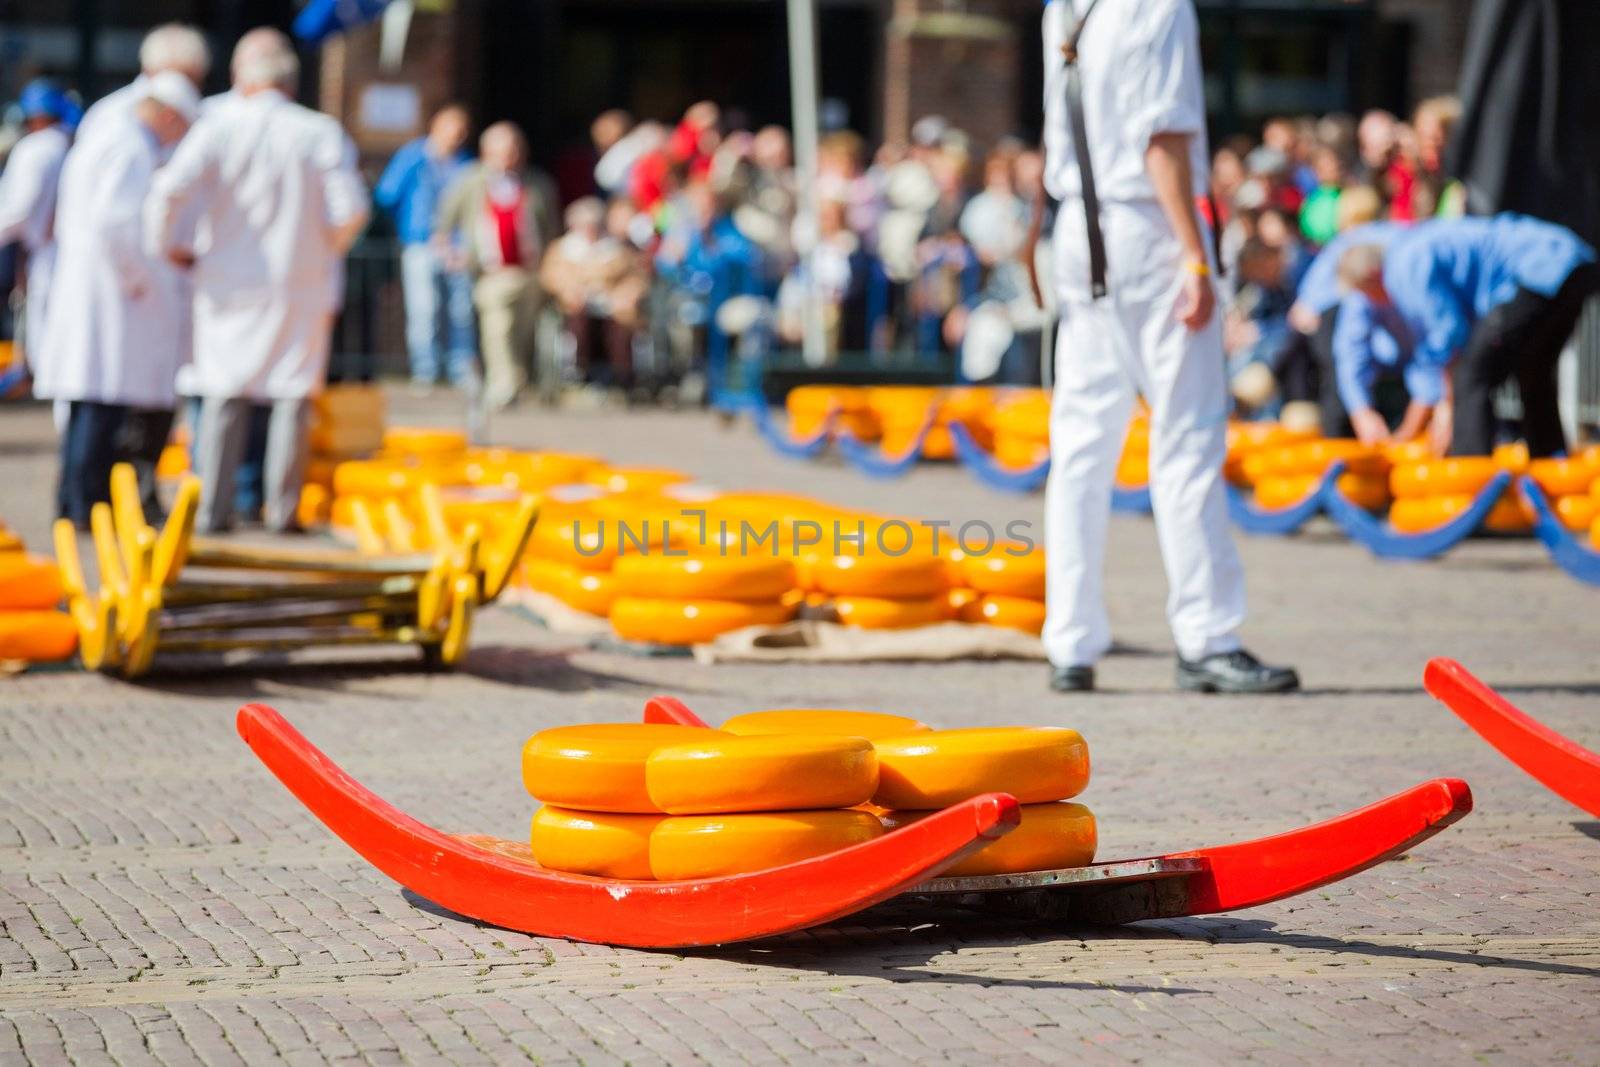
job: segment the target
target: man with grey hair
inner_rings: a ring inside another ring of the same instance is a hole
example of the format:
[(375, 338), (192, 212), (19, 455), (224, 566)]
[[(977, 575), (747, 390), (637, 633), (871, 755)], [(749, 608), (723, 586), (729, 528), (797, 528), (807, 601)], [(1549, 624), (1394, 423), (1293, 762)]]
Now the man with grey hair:
[[(260, 27), (241, 38), (232, 59), (233, 91), (209, 107), (156, 180), (147, 204), (149, 240), (170, 260), (192, 268), (195, 290), (193, 387), (202, 400), (196, 450), (203, 487), (199, 526), (208, 532), (226, 529), (232, 522), (235, 474), (245, 450), (251, 405), (271, 405), (264, 475), (264, 522), (270, 530), (292, 529), (304, 473), (310, 400), (324, 385), (333, 319), (340, 299), (342, 257), (369, 217), (367, 190), (357, 170), (355, 148), (335, 119), (298, 105), (290, 97), (299, 78), (299, 62), (289, 40), (277, 30)], [(198, 214), (197, 238), (190, 247), (182, 221), (192, 211)]]
[[(142, 40), (139, 51), (140, 73), (133, 82), (107, 95), (88, 108), (78, 126), (76, 140), (83, 143), (113, 116), (128, 120), (139, 102), (146, 97), (150, 79), (162, 72), (173, 71), (183, 75), (200, 91), (211, 67), (211, 53), (205, 38), (195, 27), (179, 23), (168, 23), (151, 30)], [(123, 123), (111, 123), (121, 128)]]

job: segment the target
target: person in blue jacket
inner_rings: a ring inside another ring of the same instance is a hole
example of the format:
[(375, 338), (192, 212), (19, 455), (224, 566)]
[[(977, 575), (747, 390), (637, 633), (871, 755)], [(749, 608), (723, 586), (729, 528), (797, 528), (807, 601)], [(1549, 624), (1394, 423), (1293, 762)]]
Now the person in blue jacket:
[(1332, 342), (1345, 295), (1338, 280), (1338, 265), (1342, 256), (1354, 247), (1369, 245), (1384, 249), (1409, 230), (1408, 224), (1377, 220), (1345, 228), (1318, 252), (1301, 276), (1287, 318), (1291, 331), (1290, 343), (1280, 347), (1273, 365), (1286, 400), (1306, 400), (1319, 404), (1323, 434), (1332, 437), (1349, 436), (1352, 431), (1344, 404), (1339, 400)]
[(443, 192), (472, 159), (466, 147), (471, 119), (462, 107), (450, 104), (433, 115), (427, 135), (410, 141), (395, 153), (382, 173), (373, 193), (376, 204), (393, 216), (401, 245), (401, 275), (406, 321), (406, 336), (413, 386), (422, 392), (437, 383), (442, 365), (452, 384), (463, 385), (475, 374), (476, 345), (472, 280), (465, 270), (452, 269), (433, 242), (438, 208)]
[(1523, 215), (1503, 214), (1490, 217), (1429, 221), (1392, 246), (1384, 256), (1383, 287), (1407, 322), (1416, 363), (1441, 371), (1442, 398), (1433, 415), (1431, 430), (1436, 449), (1454, 456), (1488, 455), (1496, 444), (1494, 394), (1507, 381), (1516, 381), (1523, 410), (1521, 431), (1532, 457), (1552, 456), (1567, 449), (1557, 405), (1556, 364), (1588, 296), (1600, 290), (1600, 270), (1594, 249), (1564, 227)]
[(1380, 246), (1368, 244), (1345, 249), (1338, 262), (1337, 278), (1343, 297), (1334, 312), (1331, 342), (1333, 380), (1323, 385), (1324, 430), (1332, 436), (1355, 436), (1368, 445), (1415, 438), (1424, 431), (1443, 394), (1442, 369), (1416, 360), (1412, 330), (1383, 283), (1384, 253)]

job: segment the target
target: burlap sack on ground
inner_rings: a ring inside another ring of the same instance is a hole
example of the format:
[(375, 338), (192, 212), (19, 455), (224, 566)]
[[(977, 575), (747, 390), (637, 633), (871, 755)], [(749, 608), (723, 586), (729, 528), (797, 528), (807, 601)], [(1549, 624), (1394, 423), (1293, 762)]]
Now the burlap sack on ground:
[(703, 663), (734, 662), (796, 662), (837, 663), (883, 661), (946, 661), (968, 659), (1007, 659), (1044, 660), (1044, 651), (1038, 637), (1005, 628), (949, 622), (903, 630), (861, 630), (826, 621), (804, 619), (771, 627), (752, 627), (727, 633), (693, 649), (696, 660)]

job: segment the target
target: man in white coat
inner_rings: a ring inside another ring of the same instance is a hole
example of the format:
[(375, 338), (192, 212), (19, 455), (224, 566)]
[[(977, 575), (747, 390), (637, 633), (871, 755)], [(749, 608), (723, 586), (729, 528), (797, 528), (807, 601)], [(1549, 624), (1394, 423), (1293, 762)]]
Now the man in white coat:
[(121, 456), (117, 438), (131, 409), (171, 412), (175, 403), (174, 383), (186, 310), (174, 267), (146, 250), (142, 233), (142, 209), (164, 148), (180, 140), (197, 111), (199, 95), (189, 80), (170, 72), (149, 79), (131, 110), (112, 118), (95, 138), (73, 147), (63, 168), (57, 213), (58, 271), (46, 327), (50, 353), (35, 382), (36, 394), (69, 404), (69, 417), (62, 443), (59, 497), (65, 514), (80, 529), (88, 529), (91, 506), (108, 498), (110, 467)]
[(209, 46), (199, 29), (179, 23), (168, 23), (149, 31), (141, 42), (139, 50), (140, 74), (129, 84), (112, 92), (94, 103), (85, 112), (78, 128), (78, 140), (86, 140), (103, 124), (111, 124), (113, 119), (126, 119), (145, 94), (149, 80), (162, 72), (173, 71), (189, 79), (199, 92), (210, 69), (211, 59)]
[(24, 256), (22, 276), (26, 290), (21, 352), (36, 376), (45, 352), (43, 337), (56, 250), (54, 218), (61, 169), (73, 139), (69, 122), (76, 109), (62, 90), (47, 79), (35, 79), (23, 87), (18, 103), (28, 132), (13, 146), (0, 177), (0, 245), (19, 242)]
[(1113, 643), (1102, 584), (1112, 481), (1137, 394), (1144, 395), (1151, 411), (1151, 488), (1157, 533), (1170, 587), (1166, 611), (1178, 651), (1177, 682), (1181, 688), (1211, 692), (1281, 691), (1298, 687), (1295, 671), (1263, 665), (1241, 647), (1238, 631), (1246, 616), (1243, 569), (1231, 537), (1222, 474), (1229, 403), (1211, 262), (1194, 201), (1206, 192), (1208, 158), (1197, 20), (1190, 0), (1050, 0), (1045, 9), (1047, 188), (1061, 203), (1055, 226), (1053, 280), (1062, 309), (1050, 430), (1052, 463), (1046, 494), (1047, 618), (1043, 636), (1057, 691), (1093, 689), (1095, 664)]
[[(180, 264), (192, 263), (195, 294), (193, 385), (202, 401), (196, 449), (203, 486), (199, 528), (214, 533), (232, 525), (235, 474), (245, 449), (252, 404), (272, 405), (264, 477), (266, 527), (292, 530), (304, 474), (310, 399), (323, 388), (340, 288), (342, 257), (368, 218), (368, 194), (356, 167), (354, 146), (334, 119), (296, 104), (289, 96), (299, 77), (298, 61), (289, 39), (274, 29), (251, 30), (240, 41), (232, 58), (233, 92), (211, 105), (158, 176), (147, 206), (152, 245)], [(182, 221), (193, 210), (199, 211), (196, 241), (189, 248)]]

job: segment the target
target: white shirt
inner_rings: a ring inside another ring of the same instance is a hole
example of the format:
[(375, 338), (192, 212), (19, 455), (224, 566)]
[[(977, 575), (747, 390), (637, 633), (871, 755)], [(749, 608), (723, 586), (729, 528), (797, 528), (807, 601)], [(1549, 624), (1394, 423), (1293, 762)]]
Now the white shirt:
[(108, 126), (122, 127), (122, 121), (133, 117), (134, 108), (146, 94), (149, 78), (141, 72), (131, 83), (115, 90), (91, 104), (85, 111), (78, 124), (77, 135), (80, 140), (86, 140), (95, 130)]
[[(1206, 193), (1209, 170), (1198, 25), (1191, 0), (1100, 0), (1080, 37), (1078, 51), (1088, 148), (1099, 199), (1108, 203), (1153, 200), (1155, 193), (1146, 169), (1145, 154), (1152, 136), (1159, 133), (1191, 134), (1190, 153), (1195, 195)], [(1080, 177), (1066, 100), (1066, 65), (1060, 47), (1089, 0), (1049, 0), (1044, 13), (1046, 187), (1056, 199), (1077, 199), (1080, 194)]]
[(0, 245), (20, 241), (29, 252), (36, 252), (50, 243), (59, 177), (72, 137), (58, 124), (25, 135), (13, 147), (0, 174)]
[(141, 207), (160, 159), (159, 145), (148, 129), (127, 113), (104, 116), (96, 136), (73, 147), (62, 170), (57, 227), (58, 265), (47, 315), (48, 357), (36, 371), (35, 391), (38, 396), (61, 400), (83, 400), (165, 409), (173, 407), (175, 378), (188, 310), (176, 272), (165, 261), (146, 252), (141, 233)]
[(147, 205), (148, 239), (160, 251), (186, 247), (184, 218), (197, 211), (194, 330), (194, 387), (198, 395), (266, 400), (302, 398), (320, 392), (326, 370), (328, 331), (337, 304), (343, 255), (370, 213), (366, 188), (356, 168), (355, 148), (335, 119), (296, 104), (277, 91), (224, 96), (208, 108), (158, 174)]

